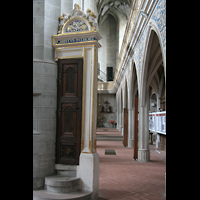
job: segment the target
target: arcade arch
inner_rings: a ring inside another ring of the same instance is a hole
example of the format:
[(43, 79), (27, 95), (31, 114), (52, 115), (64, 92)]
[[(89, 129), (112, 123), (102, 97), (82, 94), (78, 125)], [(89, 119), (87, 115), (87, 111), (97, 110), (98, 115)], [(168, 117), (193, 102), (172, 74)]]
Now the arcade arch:
[(149, 112), (152, 108), (150, 104), (154, 99), (154, 103), (157, 102), (157, 108), (153, 111), (159, 111), (160, 103), (159, 98), (165, 87), (164, 82), (164, 76), (165, 78), (164, 72), (163, 59), (160, 42), (156, 33), (150, 26), (148, 31), (144, 55), (143, 65), (143, 69), (141, 79), (141, 85), (139, 101), (139, 132), (138, 153), (138, 160), (143, 161), (150, 161), (149, 140)]

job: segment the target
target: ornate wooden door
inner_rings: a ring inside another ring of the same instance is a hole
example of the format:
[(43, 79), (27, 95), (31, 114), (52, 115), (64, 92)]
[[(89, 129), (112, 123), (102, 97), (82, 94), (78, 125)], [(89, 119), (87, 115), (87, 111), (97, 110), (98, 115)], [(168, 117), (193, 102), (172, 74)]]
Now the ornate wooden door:
[(135, 97), (134, 102), (134, 156), (133, 156), (135, 160), (138, 159), (138, 97)]
[(82, 99), (83, 65), (83, 59), (58, 59), (58, 68), (57, 91), (57, 126), (56, 149), (56, 164), (68, 164), (75, 165), (79, 164), (79, 158), (81, 147), (81, 129), (82, 107)]
[(126, 148), (127, 145), (128, 135), (128, 109), (126, 108), (124, 108), (124, 131), (123, 140), (123, 144)]

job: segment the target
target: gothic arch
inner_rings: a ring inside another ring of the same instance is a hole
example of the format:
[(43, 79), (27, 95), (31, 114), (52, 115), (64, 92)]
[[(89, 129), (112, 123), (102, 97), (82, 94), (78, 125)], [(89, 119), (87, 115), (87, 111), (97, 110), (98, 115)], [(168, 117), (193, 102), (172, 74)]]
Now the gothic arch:
[[(158, 90), (158, 86), (155, 80), (153, 80), (153, 78), (156, 73), (158, 69), (161, 65), (164, 67), (164, 73), (165, 71), (165, 65), (163, 61), (163, 51), (162, 44), (155, 28), (155, 23), (152, 27), (152, 23), (151, 23), (148, 28), (145, 42), (142, 66), (141, 80), (140, 87), (140, 93), (141, 105), (143, 106), (147, 103), (146, 99), (147, 100), (146, 96), (148, 88), (150, 84), (155, 86), (157, 86), (153, 89)], [(152, 54), (152, 48), (154, 48), (155, 41), (157, 41), (157, 46), (155, 50), (154, 55), (150, 55)]]
[(131, 68), (130, 72), (131, 70), (130, 83), (130, 90), (129, 95), (130, 93), (129, 99), (132, 99), (132, 101), (130, 105), (130, 108), (133, 108), (134, 106), (134, 98), (136, 95), (138, 90), (139, 93), (138, 87), (139, 83), (138, 85), (138, 78), (136, 64), (134, 60), (134, 58), (132, 58)]
[(150, 29), (156, 32), (154, 33), (156, 33), (159, 40), (160, 45), (162, 54), (164, 69), (164, 74), (166, 78), (166, 54), (164, 52), (164, 43), (163, 45), (161, 34), (158, 27), (157, 23), (154, 21), (156, 20), (150, 19), (149, 24), (149, 28), (152, 28)]
[[(97, 3), (97, 9), (99, 14), (98, 17), (98, 23), (100, 27), (101, 25), (105, 19), (106, 19), (108, 14), (114, 15), (113, 16), (115, 19), (116, 17), (119, 24), (120, 18), (126, 19), (127, 20), (128, 18), (129, 10), (127, 11), (128, 10), (124, 7), (128, 6), (130, 9), (130, 3), (129, 1), (125, 1), (121, 0), (117, 2), (114, 1), (116, 0), (110, 1), (104, 0), (99, 3)], [(121, 6), (125, 8), (126, 12), (124, 13), (121, 7)]]
[(132, 58), (130, 65), (128, 84), (128, 147), (129, 147), (133, 148), (133, 144), (134, 130), (134, 111), (135, 107), (134, 102), (135, 98), (138, 94), (138, 80), (137, 75), (136, 64), (133, 57)]
[(119, 23), (119, 17), (115, 14), (113, 12), (109, 12), (107, 13), (102, 17), (100, 22), (99, 23), (99, 28), (101, 28), (102, 24), (106, 21), (110, 14), (113, 18), (114, 18), (118, 25)]
[(156, 28), (155, 24), (151, 21), (148, 28), (147, 29), (145, 42), (144, 47), (141, 76), (140, 88), (139, 101), (139, 113), (140, 111), (139, 120), (139, 136), (140, 138), (139, 143), (138, 156), (138, 160), (143, 161), (149, 161), (150, 159), (150, 153), (148, 139), (149, 141), (149, 109), (150, 91), (152, 87), (156, 93), (157, 94), (158, 92), (160, 83), (165, 70), (164, 67), (165, 65), (163, 61), (163, 47), (158, 35), (159, 35)]

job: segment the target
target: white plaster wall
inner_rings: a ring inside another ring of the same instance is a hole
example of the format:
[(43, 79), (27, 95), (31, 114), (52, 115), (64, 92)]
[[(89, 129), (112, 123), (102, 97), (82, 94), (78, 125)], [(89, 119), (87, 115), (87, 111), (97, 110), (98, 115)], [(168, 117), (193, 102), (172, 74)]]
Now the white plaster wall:
[(120, 14), (119, 15), (119, 41), (118, 48), (118, 52), (120, 52), (121, 47), (124, 36), (125, 28), (126, 28), (127, 20), (124, 15)]
[(61, 0), (61, 14), (65, 13), (64, 12), (68, 14), (71, 14), (73, 7), (74, 3), (73, 5), (73, 0)]
[(95, 13), (95, 15), (97, 15), (97, 11), (96, 4), (97, 0), (62, 0), (65, 1), (69, 1), (73, 2), (73, 7), (75, 3), (79, 4), (79, 5), (84, 12), (86, 12), (86, 11), (88, 8), (92, 10), (91, 11)]
[(108, 16), (108, 17), (103, 23), (99, 29), (100, 34), (102, 37), (101, 41), (100, 39), (100, 43), (102, 46), (103, 47), (99, 49), (99, 54), (98, 61), (100, 64), (100, 70), (107, 74), (107, 67), (113, 67), (113, 76), (116, 68), (116, 55), (118, 50), (118, 46), (117, 33), (118, 32), (117, 27), (117, 23), (113, 16), (109, 15)]

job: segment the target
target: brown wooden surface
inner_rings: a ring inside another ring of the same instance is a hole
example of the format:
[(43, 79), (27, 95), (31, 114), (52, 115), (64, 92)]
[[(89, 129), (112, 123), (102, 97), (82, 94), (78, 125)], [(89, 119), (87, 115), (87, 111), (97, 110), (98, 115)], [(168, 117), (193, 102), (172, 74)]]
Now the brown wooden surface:
[(123, 144), (126, 148), (127, 145), (128, 133), (128, 109), (126, 108), (124, 108), (124, 133), (123, 137), (124, 135), (123, 140)]
[(135, 160), (138, 159), (138, 97), (135, 97), (134, 102), (134, 155), (133, 157)]
[(56, 145), (56, 164), (68, 164), (74, 165), (79, 164), (79, 158), (81, 147), (81, 129), (82, 107), (82, 93), (83, 71), (83, 59), (58, 59), (58, 68), (57, 91), (57, 122)]

